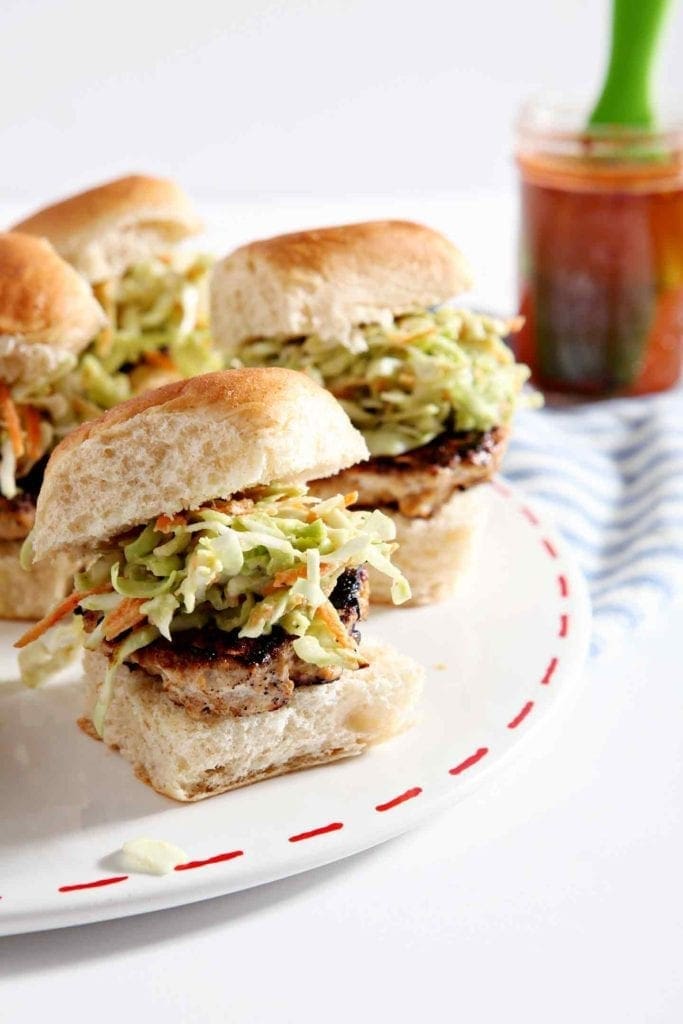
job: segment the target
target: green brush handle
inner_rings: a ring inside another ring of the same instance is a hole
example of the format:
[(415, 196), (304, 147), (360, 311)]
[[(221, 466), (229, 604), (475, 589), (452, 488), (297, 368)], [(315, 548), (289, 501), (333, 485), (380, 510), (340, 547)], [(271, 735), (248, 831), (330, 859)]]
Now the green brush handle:
[(602, 92), (589, 120), (589, 126), (620, 125), (647, 128), (653, 127), (655, 122), (650, 94), (652, 72), (664, 19), (672, 0), (613, 0), (611, 49), (608, 69)]

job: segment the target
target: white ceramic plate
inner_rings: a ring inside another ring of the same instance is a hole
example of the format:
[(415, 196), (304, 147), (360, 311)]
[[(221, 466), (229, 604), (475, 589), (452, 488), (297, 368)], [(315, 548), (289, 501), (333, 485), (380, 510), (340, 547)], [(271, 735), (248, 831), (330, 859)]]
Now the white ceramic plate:
[[(275, 779), (194, 805), (175, 805), (136, 780), (127, 762), (82, 734), (75, 725), (80, 703), (77, 673), (36, 693), (20, 690), (11, 643), (21, 630), (6, 624), (0, 628), (0, 806), (2, 814), (0, 862), (0, 934), (84, 923), (187, 903), (264, 883), (339, 859), (403, 832), (440, 805), (455, 802), (492, 772), (535, 726), (542, 722), (582, 669), (588, 645), (590, 614), (584, 583), (567, 550), (516, 493), (498, 483), (485, 487), (490, 519), (476, 574), (456, 600), (433, 608), (375, 611), (365, 633), (381, 635), (428, 667), (422, 720), (411, 732), (354, 759)], [(164, 839), (185, 849), (191, 863), (162, 877), (125, 872), (118, 852), (125, 841), (141, 836)]]

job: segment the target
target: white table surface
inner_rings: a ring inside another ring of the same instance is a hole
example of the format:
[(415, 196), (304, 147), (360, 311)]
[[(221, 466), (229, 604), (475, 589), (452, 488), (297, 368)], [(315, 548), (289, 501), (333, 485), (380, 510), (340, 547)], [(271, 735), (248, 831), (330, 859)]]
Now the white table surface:
[[(680, 665), (683, 606), (672, 607), (654, 630), (631, 639), (622, 650), (590, 666), (571, 703), (543, 730), (532, 735), (503, 774), (465, 801), (407, 836), (335, 865), (247, 892), (183, 908), (96, 925), (0, 940), (0, 1020), (15, 1022), (67, 1017), (71, 1021), (265, 1022), (436, 1021), (615, 1024), (683, 1021), (683, 813), (683, 676)], [(227, 212), (236, 240), (282, 227), (388, 212), (416, 216), (444, 226), (475, 259), (483, 300), (499, 307), (512, 302), (512, 204), (506, 199), (470, 197), (449, 202), (359, 201), (345, 205), (264, 204)]]

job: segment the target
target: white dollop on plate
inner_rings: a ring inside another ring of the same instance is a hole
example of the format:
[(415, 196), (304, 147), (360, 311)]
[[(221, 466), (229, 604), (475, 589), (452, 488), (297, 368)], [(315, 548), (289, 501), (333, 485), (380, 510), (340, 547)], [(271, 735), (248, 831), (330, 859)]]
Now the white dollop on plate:
[(164, 875), (175, 869), (177, 865), (185, 863), (189, 860), (188, 856), (181, 848), (163, 840), (144, 838), (138, 838), (124, 843), (122, 847), (123, 860), (128, 871), (159, 875)]

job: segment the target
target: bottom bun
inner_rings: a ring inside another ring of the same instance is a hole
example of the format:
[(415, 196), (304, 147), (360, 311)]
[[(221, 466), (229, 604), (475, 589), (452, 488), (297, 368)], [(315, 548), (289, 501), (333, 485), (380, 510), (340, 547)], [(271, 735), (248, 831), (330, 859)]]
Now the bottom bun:
[(0, 618), (17, 620), (42, 618), (62, 599), (72, 590), (74, 573), (76, 566), (73, 559), (60, 555), (33, 568), (28, 572), (22, 569), (19, 558), (23, 541), (0, 541)]
[[(284, 773), (363, 753), (367, 747), (401, 733), (414, 723), (424, 678), (423, 668), (386, 645), (368, 644), (361, 649), (370, 667), (353, 672), (345, 671), (336, 682), (298, 687), (289, 703), (281, 709), (241, 718), (225, 717), (197, 721), (170, 700), (151, 676), (139, 669), (120, 668), (115, 677), (113, 697), (106, 715), (103, 740), (132, 764), (136, 775), (158, 792), (180, 801), (196, 801)], [(88, 686), (85, 715), (78, 723), (89, 735), (95, 735), (91, 718), (108, 662), (100, 652), (85, 652), (84, 665)]]
[[(454, 595), (464, 583), (474, 563), (478, 541), (482, 534), (486, 519), (485, 491), (479, 484), (461, 492), (457, 492), (430, 518), (409, 518), (396, 511), (385, 508), (381, 509), (395, 521), (399, 546), (392, 559), (409, 581), (413, 595), (408, 605), (424, 605), (444, 600)], [(391, 604), (391, 580), (369, 567), (370, 601), (376, 604)]]

